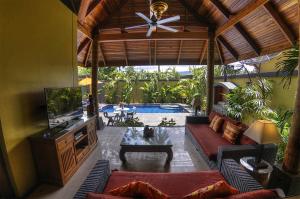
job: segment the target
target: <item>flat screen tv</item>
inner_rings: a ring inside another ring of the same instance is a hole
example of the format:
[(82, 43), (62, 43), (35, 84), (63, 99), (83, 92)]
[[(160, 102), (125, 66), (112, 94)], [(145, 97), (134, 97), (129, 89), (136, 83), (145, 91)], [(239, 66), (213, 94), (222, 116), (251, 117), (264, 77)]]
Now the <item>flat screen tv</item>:
[(82, 100), (82, 92), (81, 87), (69, 87), (67, 88), (45, 88), (45, 94), (47, 106), (48, 120), (50, 129), (67, 123), (72, 120), (82, 117), (83, 113)]

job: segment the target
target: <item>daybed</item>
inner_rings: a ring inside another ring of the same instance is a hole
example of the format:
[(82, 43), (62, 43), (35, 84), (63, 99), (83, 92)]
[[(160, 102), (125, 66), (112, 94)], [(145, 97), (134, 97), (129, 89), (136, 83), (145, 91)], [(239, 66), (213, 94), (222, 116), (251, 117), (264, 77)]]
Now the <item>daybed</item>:
[[(187, 117), (186, 122), (185, 130), (186, 134), (190, 139), (203, 158), (208, 164), (210, 168), (214, 169), (218, 167), (220, 168), (220, 164), (224, 158), (231, 158), (237, 161), (242, 157), (247, 156), (257, 156), (259, 151), (257, 150), (255, 146), (257, 143), (242, 133), (234, 144), (225, 139), (223, 136), (224, 131), (227, 125), (230, 123), (240, 127), (242, 132), (243, 132), (247, 129), (247, 125), (237, 121), (233, 120), (226, 116), (220, 114), (216, 112), (212, 112), (208, 117)], [(277, 150), (277, 146), (273, 144), (265, 145), (265, 149), (262, 157), (267, 161), (272, 164), (274, 163), (276, 156)], [(216, 132), (210, 127), (210, 123), (216, 115), (223, 119), (222, 123), (218, 131)]]
[[(103, 161), (99, 161), (94, 169), (88, 177), (77, 193), (74, 198), (77, 199), (89, 198), (87, 199), (116, 198), (120, 199), (123, 197), (113, 197), (108, 194), (109, 191), (113, 189), (127, 184), (133, 181), (141, 181), (149, 183), (167, 195), (172, 199), (180, 199), (184, 196), (196, 190), (210, 185), (222, 180), (227, 180), (223, 177), (222, 173), (216, 170), (212, 171), (205, 171), (181, 173), (154, 173), (134, 172), (114, 171), (110, 174), (109, 169), (109, 162), (104, 160)], [(241, 198), (246, 199), (256, 198), (267, 199), (280, 198), (280, 191), (276, 190), (263, 190), (258, 183), (253, 183), (253, 179), (249, 174), (248, 176), (252, 186), (251, 192), (242, 192), (231, 197), (227, 197), (228, 199), (233, 198), (237, 199)], [(240, 188), (235, 186), (238, 190)]]

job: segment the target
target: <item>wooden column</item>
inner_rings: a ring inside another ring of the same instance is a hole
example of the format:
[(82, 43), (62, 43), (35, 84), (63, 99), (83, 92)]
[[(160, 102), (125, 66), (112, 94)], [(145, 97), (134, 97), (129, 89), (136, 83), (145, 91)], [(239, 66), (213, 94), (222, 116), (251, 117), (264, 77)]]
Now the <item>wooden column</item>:
[[(289, 136), (287, 147), (285, 153), (283, 165), (283, 169), (288, 172), (294, 174), (298, 174), (300, 171), (300, 63), (299, 61), (298, 69), (298, 76), (296, 94), (295, 104), (293, 117), (292, 124), (290, 131)], [(300, 23), (300, 16), (298, 16), (298, 20)], [(299, 2), (298, 8), (300, 9), (300, 4)], [(299, 59), (300, 61), (300, 53), (299, 55)]]
[(207, 61), (207, 107), (206, 112), (208, 116), (211, 111), (212, 111), (213, 103), (213, 92), (214, 74), (214, 58), (215, 40), (215, 30), (211, 28), (209, 28), (209, 34), (207, 50), (208, 54)]
[(94, 114), (96, 115), (97, 119), (97, 127), (98, 131), (100, 129), (99, 122), (99, 114), (98, 95), (98, 44), (99, 46), (98, 39), (98, 31), (95, 31), (94, 36), (93, 34), (92, 51), (92, 94), (94, 106)]

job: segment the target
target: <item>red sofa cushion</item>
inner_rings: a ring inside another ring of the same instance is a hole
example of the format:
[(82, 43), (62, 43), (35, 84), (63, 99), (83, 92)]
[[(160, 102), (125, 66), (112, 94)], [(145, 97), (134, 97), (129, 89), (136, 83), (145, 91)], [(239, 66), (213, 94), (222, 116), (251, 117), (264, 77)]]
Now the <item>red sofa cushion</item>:
[(224, 199), (277, 199), (279, 198), (277, 194), (274, 191), (270, 190), (259, 190), (255, 191), (243, 193), (238, 194), (229, 196)]
[(187, 127), (193, 136), (200, 146), (203, 151), (207, 156), (210, 160), (216, 160), (217, 158), (218, 150), (219, 146), (222, 146), (233, 145), (221, 136), (223, 135), (214, 132), (207, 124), (187, 124)]
[(110, 177), (106, 187), (104, 191), (105, 194), (109, 192), (110, 190), (127, 184), (133, 181), (143, 181), (149, 183), (153, 186), (158, 188), (164, 193), (168, 195), (173, 199), (180, 199), (184, 196), (198, 189), (215, 183), (221, 180), (224, 180), (223, 176), (217, 171), (204, 171), (198, 172), (176, 173), (152, 173), (134, 172), (130, 172), (114, 171)]

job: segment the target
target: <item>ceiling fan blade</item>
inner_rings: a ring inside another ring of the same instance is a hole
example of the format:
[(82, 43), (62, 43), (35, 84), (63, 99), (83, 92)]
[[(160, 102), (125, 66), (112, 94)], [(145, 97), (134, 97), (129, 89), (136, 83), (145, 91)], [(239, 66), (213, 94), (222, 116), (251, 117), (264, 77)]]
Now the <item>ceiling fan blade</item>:
[(147, 17), (142, 13), (138, 12), (136, 12), (136, 16), (137, 15), (142, 18), (148, 23), (152, 23), (152, 20)]
[(157, 21), (157, 24), (161, 25), (160, 24), (168, 23), (180, 20), (180, 16), (178, 15), (173, 17), (172, 17)]
[(143, 27), (150, 26), (147, 24), (143, 24), (145, 25), (140, 25), (128, 27), (125, 28), (125, 30), (135, 29)]
[(150, 27), (146, 35), (146, 37), (150, 37), (151, 36), (153, 31), (154, 31), (155, 27), (154, 26), (150, 26)]
[(178, 30), (173, 28), (162, 25), (157, 25), (157, 27), (158, 27), (165, 30), (172, 32), (178, 32)]

